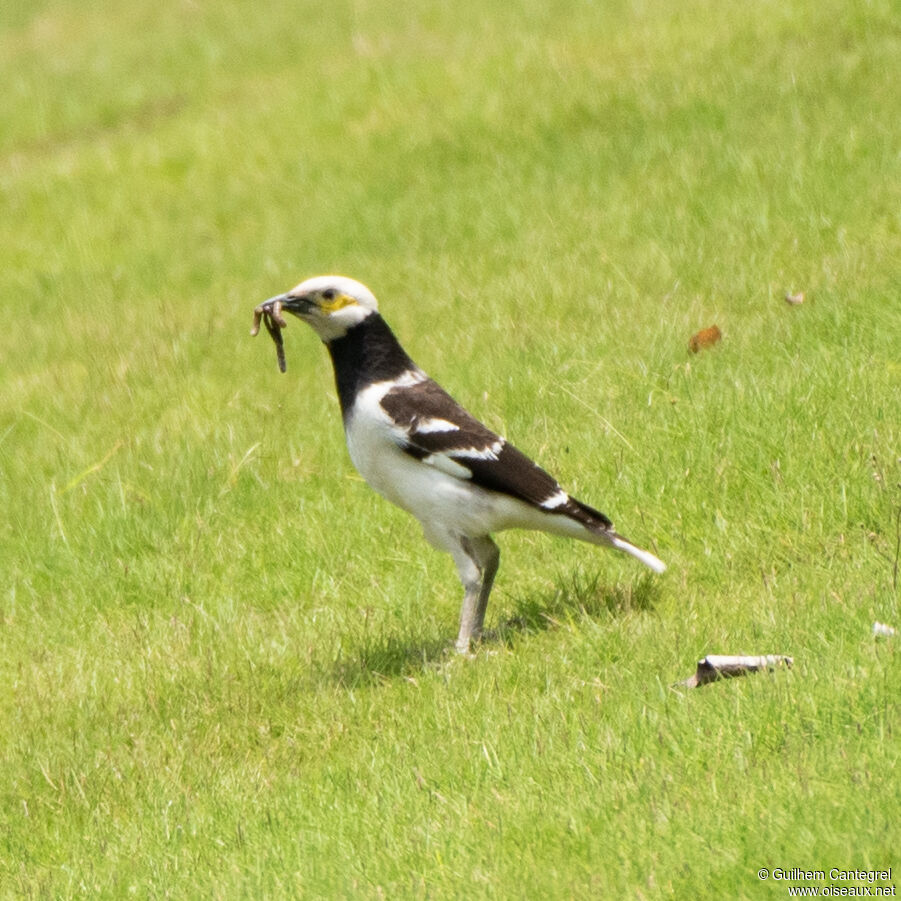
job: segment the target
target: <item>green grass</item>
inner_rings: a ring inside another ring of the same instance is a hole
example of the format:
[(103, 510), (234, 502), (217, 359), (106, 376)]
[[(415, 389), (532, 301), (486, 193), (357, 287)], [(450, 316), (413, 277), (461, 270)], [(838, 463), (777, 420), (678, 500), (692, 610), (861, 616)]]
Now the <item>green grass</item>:
[[(901, 626), (897, 569), (901, 491), (901, 250), (897, 9), (886, 2), (517, 2), (398, 5), (384, 0), (332, 4), (15, 2), (0, 10), (0, 305), (6, 322), (0, 352), (0, 897), (785, 898), (786, 882), (757, 880), (758, 868), (899, 868), (899, 639), (873, 640), (873, 620)], [(339, 270), (369, 284), (411, 355), (461, 400), (670, 565), (663, 578), (646, 577), (633, 561), (536, 534), (506, 533), (486, 641), (473, 661), (450, 656), (461, 592), (450, 560), (426, 548), (415, 523), (370, 493), (348, 463), (327, 358), (313, 335), (296, 323), (286, 334), (289, 374), (279, 376), (269, 341), (248, 338), (252, 306), (311, 274)], [(671, 687), (706, 653), (791, 653), (793, 670), (682, 692)], [(689, 335), (715, 321), (725, 336), (716, 348), (690, 357)], [(794, 309), (781, 296), (800, 289), (807, 301)]]

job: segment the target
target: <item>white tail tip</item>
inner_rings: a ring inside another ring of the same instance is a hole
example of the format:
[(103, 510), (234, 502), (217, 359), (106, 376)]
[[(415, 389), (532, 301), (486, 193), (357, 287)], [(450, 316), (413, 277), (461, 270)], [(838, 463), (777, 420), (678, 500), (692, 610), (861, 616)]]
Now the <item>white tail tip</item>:
[(657, 573), (663, 573), (666, 569), (666, 565), (658, 558), (649, 552), (635, 546), (620, 536), (615, 536), (612, 540), (612, 546), (632, 556), (640, 561)]

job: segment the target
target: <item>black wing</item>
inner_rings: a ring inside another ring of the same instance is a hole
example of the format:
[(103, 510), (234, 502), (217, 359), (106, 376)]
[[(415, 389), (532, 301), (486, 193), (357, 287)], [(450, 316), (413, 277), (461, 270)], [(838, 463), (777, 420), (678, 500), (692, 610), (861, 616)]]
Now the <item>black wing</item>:
[(394, 422), (402, 449), (417, 459), (488, 490), (506, 494), (554, 513), (563, 513), (581, 520), (588, 519), (594, 527), (609, 528), (610, 520), (601, 513), (569, 497), (556, 480), (524, 454), (473, 417), (433, 380), (427, 379), (412, 385), (392, 389), (381, 399), (381, 405)]

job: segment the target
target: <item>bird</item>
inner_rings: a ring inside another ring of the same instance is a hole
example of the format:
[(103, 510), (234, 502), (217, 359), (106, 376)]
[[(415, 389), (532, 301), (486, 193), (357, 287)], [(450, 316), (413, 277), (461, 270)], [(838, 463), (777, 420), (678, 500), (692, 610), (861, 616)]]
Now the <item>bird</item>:
[(376, 297), (365, 285), (347, 276), (323, 275), (304, 280), (288, 292), (271, 298), (257, 307), (256, 323), (262, 311), (272, 314), (278, 324), (286, 323), (281, 314), (288, 313), (308, 324), (325, 345), (331, 358), (349, 456), (358, 472), (374, 491), (418, 519), (428, 543), (453, 557), (464, 592), (455, 650), (466, 655), (481, 638), (487, 605), (500, 561), (500, 551), (491, 534), (513, 528), (536, 530), (624, 551), (659, 574), (667, 568), (661, 560), (616, 532), (608, 516), (567, 493), (553, 477), (505, 439), (474, 417), (410, 358), (380, 313)]

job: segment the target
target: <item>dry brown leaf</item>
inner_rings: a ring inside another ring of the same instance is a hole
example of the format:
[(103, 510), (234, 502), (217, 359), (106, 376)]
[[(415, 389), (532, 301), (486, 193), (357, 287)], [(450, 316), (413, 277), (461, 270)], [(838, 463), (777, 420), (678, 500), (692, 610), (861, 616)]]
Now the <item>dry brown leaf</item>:
[(713, 325), (704, 329), (692, 336), (689, 342), (689, 349), (692, 353), (696, 353), (703, 349), (709, 348), (721, 340), (722, 336), (721, 331), (717, 325)]

